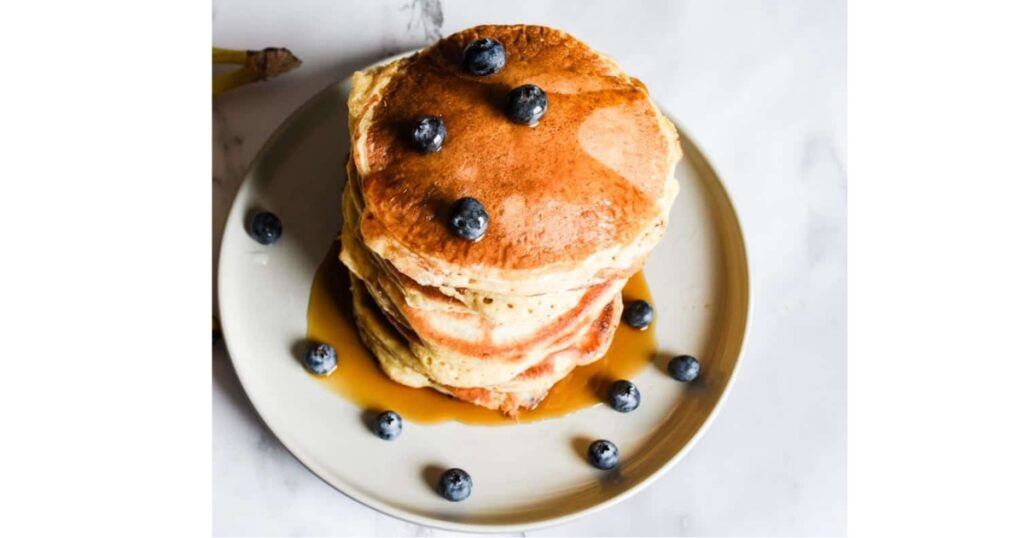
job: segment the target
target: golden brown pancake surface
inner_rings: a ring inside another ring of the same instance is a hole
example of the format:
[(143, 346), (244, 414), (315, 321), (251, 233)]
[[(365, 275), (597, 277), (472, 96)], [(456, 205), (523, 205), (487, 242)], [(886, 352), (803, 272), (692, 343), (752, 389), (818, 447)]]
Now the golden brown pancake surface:
[[(675, 141), (667, 138), (642, 84), (622, 74), (613, 64), (567, 34), (541, 26), (482, 26), (452, 35), (413, 59), (387, 85), (373, 109), (372, 123), (360, 159), (368, 168), (360, 177), (365, 205), (362, 225), (364, 233), (388, 235), (409, 249), (465, 267), (485, 266), (509, 269), (528, 269), (583, 259), (595, 251), (632, 242), (657, 216), (656, 201), (661, 197)], [(455, 237), (447, 230), (448, 211), (454, 201), (467, 195), (482, 201), (491, 218), (486, 235), (475, 244)], [(516, 124), (505, 118), (504, 105), (508, 90), (526, 83), (539, 85), (548, 94), (549, 110), (535, 127)], [(505, 69), (493, 75), (476, 78), (462, 70), (462, 51), (468, 43), (483, 36), (501, 40), (507, 52)], [(448, 136), (440, 152), (422, 155), (408, 141), (413, 120), (426, 114), (443, 117)]]

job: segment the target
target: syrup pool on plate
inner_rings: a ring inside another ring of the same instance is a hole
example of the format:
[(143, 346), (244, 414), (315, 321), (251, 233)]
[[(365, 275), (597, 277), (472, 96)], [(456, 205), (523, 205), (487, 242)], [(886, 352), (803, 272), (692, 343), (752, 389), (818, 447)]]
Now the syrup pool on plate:
[[(328, 343), (336, 348), (338, 356), (338, 367), (332, 374), (317, 380), (360, 407), (376, 410), (393, 410), (407, 420), (419, 423), (435, 423), (453, 420), (468, 424), (507, 425), (563, 416), (603, 402), (610, 384), (619, 379), (629, 379), (651, 362), (657, 351), (653, 323), (646, 330), (640, 331), (620, 322), (606, 356), (590, 364), (577, 368), (553, 387), (545, 399), (533, 410), (521, 412), (516, 419), (506, 417), (499, 412), (457, 400), (428, 388), (411, 388), (392, 381), (380, 370), (374, 357), (361, 343), (352, 314), (352, 304), (348, 272), (338, 259), (339, 243), (335, 242), (317, 270), (311, 288), (308, 311), (307, 336), (312, 341)], [(622, 289), (624, 305), (638, 298), (654, 304), (642, 272), (637, 272)]]

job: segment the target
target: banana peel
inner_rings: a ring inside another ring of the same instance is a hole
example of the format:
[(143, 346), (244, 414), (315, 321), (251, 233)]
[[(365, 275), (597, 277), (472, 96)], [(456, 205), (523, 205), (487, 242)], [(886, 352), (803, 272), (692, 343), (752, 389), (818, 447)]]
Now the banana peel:
[(248, 84), (273, 78), (295, 69), (301, 65), (302, 61), (286, 48), (266, 48), (262, 50), (236, 50), (213, 47), (212, 52), (213, 64), (240, 64), (242, 68), (213, 77), (212, 95), (216, 96), (232, 89)]

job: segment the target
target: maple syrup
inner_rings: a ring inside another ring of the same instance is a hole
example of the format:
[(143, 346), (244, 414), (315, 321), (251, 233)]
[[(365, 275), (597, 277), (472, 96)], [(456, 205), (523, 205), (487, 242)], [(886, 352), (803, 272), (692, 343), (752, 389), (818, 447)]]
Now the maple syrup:
[[(449, 421), (483, 425), (507, 425), (563, 416), (602, 402), (610, 384), (619, 379), (629, 379), (652, 361), (657, 350), (653, 323), (643, 332), (620, 323), (608, 351), (604, 357), (588, 365), (577, 368), (551, 388), (546, 398), (533, 410), (521, 412), (516, 419), (506, 417), (499, 412), (457, 400), (428, 388), (411, 388), (393, 381), (380, 370), (374, 357), (361, 343), (352, 314), (352, 304), (348, 272), (338, 259), (340, 245), (336, 241), (316, 271), (311, 288), (308, 311), (307, 335), (310, 340), (327, 343), (335, 347), (338, 355), (338, 367), (331, 375), (316, 379), (357, 405), (368, 409), (396, 411), (405, 420), (421, 423), (435, 423)], [(624, 303), (640, 299), (654, 304), (642, 272), (637, 272), (627, 283), (622, 291)]]

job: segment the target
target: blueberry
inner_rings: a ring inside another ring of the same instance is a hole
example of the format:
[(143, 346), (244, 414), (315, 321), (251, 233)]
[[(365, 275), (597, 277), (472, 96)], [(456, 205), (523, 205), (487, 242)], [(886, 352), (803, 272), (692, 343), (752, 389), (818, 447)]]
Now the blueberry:
[(262, 212), (255, 215), (251, 222), (251, 233), (253, 238), (262, 245), (269, 245), (275, 242), (281, 237), (283, 230), (282, 223), (276, 215), (268, 212)]
[(623, 313), (623, 319), (631, 327), (643, 330), (647, 328), (653, 320), (654, 312), (653, 307), (645, 301), (641, 300), (636, 300), (627, 306)]
[(532, 84), (526, 84), (510, 91), (507, 97), (506, 112), (510, 120), (516, 123), (532, 126), (536, 125), (545, 114), (548, 108), (548, 100), (545, 92), (537, 86)]
[(471, 478), (467, 472), (461, 469), (453, 468), (444, 472), (441, 477), (438, 486), (438, 491), (445, 499), (455, 502), (463, 501), (470, 496), (473, 484)]
[(400, 415), (393, 411), (385, 411), (377, 416), (375, 424), (375, 432), (380, 439), (388, 440), (392, 440), (398, 437), (402, 430), (403, 423)]
[(416, 120), (412, 132), (412, 140), (416, 148), (423, 153), (427, 153), (436, 152), (440, 150), (446, 138), (447, 133), (445, 125), (441, 118), (434, 116), (425, 116)]
[(464, 68), (470, 73), (477, 76), (491, 75), (498, 72), (505, 66), (506, 58), (505, 49), (499, 41), (489, 38), (484, 38), (471, 42), (464, 50)]
[(640, 404), (640, 392), (635, 384), (627, 380), (619, 380), (611, 385), (608, 396), (610, 405), (617, 411), (624, 413), (630, 412), (636, 409)]
[(671, 359), (668, 365), (669, 374), (675, 379), (682, 382), (690, 382), (697, 378), (700, 372), (700, 365), (698, 361), (695, 357), (687, 355), (681, 355)]
[(330, 344), (319, 343), (312, 346), (306, 353), (304, 363), (305, 367), (311, 372), (318, 375), (327, 375), (333, 372), (337, 366), (337, 355), (335, 350)]
[(476, 199), (467, 197), (456, 201), (451, 211), (449, 223), (451, 230), (457, 237), (467, 240), (476, 241), (482, 238), (487, 229), (489, 222), (489, 217), (482, 203)]
[(612, 442), (605, 440), (596, 440), (588, 448), (587, 458), (590, 464), (595, 467), (602, 470), (608, 470), (617, 466), (619, 462), (619, 452), (617, 447)]

